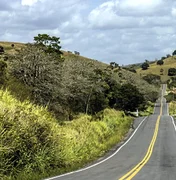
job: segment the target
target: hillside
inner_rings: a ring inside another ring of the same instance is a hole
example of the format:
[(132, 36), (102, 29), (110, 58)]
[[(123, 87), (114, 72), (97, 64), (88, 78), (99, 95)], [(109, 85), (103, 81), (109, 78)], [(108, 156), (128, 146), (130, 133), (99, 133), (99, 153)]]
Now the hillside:
[[(171, 68), (176, 68), (176, 57), (170, 57), (164, 60), (164, 64), (162, 65), (157, 65), (156, 62), (149, 65), (151, 66), (146, 70), (142, 70), (142, 68), (140, 68), (136, 70), (138, 74), (142, 77), (145, 76), (149, 74), (155, 74), (160, 76), (162, 81), (162, 82), (166, 82), (166, 81), (171, 78), (168, 75), (168, 69)], [(160, 72), (161, 69), (163, 69), (163, 73)]]
[[(122, 90), (124, 84), (132, 84), (144, 97), (143, 105), (140, 105), (140, 109), (142, 110), (146, 102), (150, 101), (154, 102), (157, 97), (158, 87), (149, 84), (145, 81), (137, 74), (121, 67), (115, 64), (108, 65), (104, 63), (71, 53), (70, 51), (62, 51), (65, 61), (59, 60), (60, 57), (44, 54), (42, 49), (38, 50), (36, 46), (26, 45), (27, 49), (21, 48), (26, 46), (22, 43), (6, 42), (0, 42), (0, 45), (3, 46), (6, 54), (13, 54), (7, 62), (8, 70), (10, 77), (8, 77), (7, 86), (6, 86), (17, 98), (21, 100), (21, 91), (25, 93), (22, 100), (27, 98), (40, 105), (48, 106), (50, 111), (56, 115), (58, 119), (65, 120), (72, 120), (75, 114), (86, 113), (94, 114), (108, 107), (115, 107), (121, 109), (120, 102), (117, 105), (116, 99), (122, 95), (118, 95)], [(134, 105), (132, 109), (136, 109)], [(21, 86), (25, 85), (25, 87)]]
[[(24, 43), (14, 42), (8, 42), (0, 41), (0, 46), (3, 46), (6, 53), (12, 55), (10, 54), (14, 54), (17, 53), (20, 49), (24, 47), (25, 45)], [(71, 59), (75, 60), (73, 59), (78, 59), (82, 61), (88, 61), (98, 64), (98, 65), (104, 67), (108, 65), (104, 63), (97, 60), (96, 60), (86, 57), (80, 55), (76, 55), (73, 53), (69, 51), (66, 51), (62, 50), (63, 55), (66, 60), (71, 58)], [(15, 46), (13, 47), (12, 48), (12, 43)]]

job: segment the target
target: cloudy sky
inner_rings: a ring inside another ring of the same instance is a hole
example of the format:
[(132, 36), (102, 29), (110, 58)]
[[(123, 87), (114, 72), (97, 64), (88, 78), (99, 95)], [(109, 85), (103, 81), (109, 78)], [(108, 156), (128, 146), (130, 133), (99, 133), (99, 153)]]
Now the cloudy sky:
[(102, 61), (108, 63), (114, 61), (122, 65), (143, 62), (145, 59), (150, 60), (158, 59), (165, 55), (173, 52), (176, 48), (176, 0), (91, 0), (0, 0), (0, 41), (33, 42), (33, 37), (40, 33), (48, 33), (46, 34), (57, 36), (61, 38), (61, 45), (63, 50), (75, 51), (79, 51), (81, 55)]

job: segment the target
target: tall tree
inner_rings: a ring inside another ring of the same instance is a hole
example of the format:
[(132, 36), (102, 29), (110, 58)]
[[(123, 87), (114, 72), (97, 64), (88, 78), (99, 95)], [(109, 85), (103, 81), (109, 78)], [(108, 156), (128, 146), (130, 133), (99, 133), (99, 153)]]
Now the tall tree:
[(131, 84), (125, 84), (120, 87), (122, 88), (119, 88), (119, 91), (117, 101), (117, 107), (123, 110), (128, 111), (135, 111), (140, 105), (144, 103), (144, 101), (145, 101), (143, 96), (136, 87)]
[(60, 42), (60, 38), (55, 36), (50, 36), (47, 34), (37, 34), (39, 35), (34, 37), (35, 44), (43, 48), (46, 53), (58, 53), (56, 54), (60, 55), (62, 54), (61, 49)]
[(164, 63), (164, 61), (162, 59), (157, 61), (157, 65), (163, 65)]
[(176, 50), (174, 50), (172, 54), (173, 56), (176, 55)]
[(17, 55), (10, 60), (10, 68), (13, 75), (19, 79), (24, 83), (32, 88), (33, 94), (37, 102), (45, 105), (49, 103), (51, 101), (57, 96), (59, 87), (60, 77), (60, 72), (61, 62), (56, 58), (48, 54), (44, 53), (42, 49), (30, 44), (28, 44), (25, 48), (20, 51)]

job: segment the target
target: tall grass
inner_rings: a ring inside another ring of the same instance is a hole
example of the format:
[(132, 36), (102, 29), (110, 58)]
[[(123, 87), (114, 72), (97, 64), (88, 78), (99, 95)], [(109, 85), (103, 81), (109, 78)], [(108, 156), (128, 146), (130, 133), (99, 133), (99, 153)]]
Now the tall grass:
[(20, 180), (24, 179), (29, 180), (37, 180), (49, 176), (62, 173), (79, 167), (91, 161), (104, 154), (111, 147), (122, 139), (129, 129), (133, 118), (125, 116), (124, 112), (119, 112), (112, 109), (106, 109), (93, 117), (86, 115), (81, 115), (71, 122), (66, 122), (62, 125), (59, 125), (58, 121), (52, 117), (46, 108), (41, 107), (34, 105), (27, 101), (21, 102), (17, 100), (6, 91), (0, 90), (0, 170), (0, 178), (5, 180), (16, 179)]
[(140, 111), (139, 114), (139, 116), (148, 116), (152, 114), (153, 114), (154, 106), (155, 104), (149, 101), (148, 101), (145, 106), (145, 110), (144, 111)]
[(172, 116), (176, 117), (176, 101), (173, 101), (169, 103), (169, 114)]

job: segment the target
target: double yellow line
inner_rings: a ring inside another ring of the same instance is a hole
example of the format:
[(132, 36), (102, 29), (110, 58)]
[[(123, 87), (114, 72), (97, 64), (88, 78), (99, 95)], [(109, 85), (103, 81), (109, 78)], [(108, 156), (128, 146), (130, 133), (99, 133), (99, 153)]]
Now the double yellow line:
[(135, 167), (122, 177), (118, 180), (131, 180), (143, 167), (148, 161), (150, 158), (152, 154), (155, 143), (157, 138), (159, 126), (160, 120), (162, 113), (162, 107), (163, 109), (162, 105), (163, 107), (162, 102), (162, 98), (161, 100), (160, 115), (158, 116), (157, 121), (155, 127), (154, 133), (150, 144), (146, 154), (144, 158), (143, 158), (141, 162), (138, 163)]

